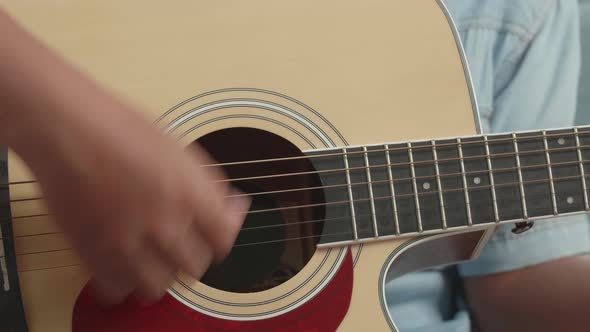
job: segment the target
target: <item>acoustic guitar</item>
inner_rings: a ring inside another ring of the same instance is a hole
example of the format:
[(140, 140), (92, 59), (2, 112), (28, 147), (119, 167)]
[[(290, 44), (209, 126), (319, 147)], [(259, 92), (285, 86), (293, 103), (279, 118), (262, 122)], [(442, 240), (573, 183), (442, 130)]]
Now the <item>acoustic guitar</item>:
[(514, 233), (525, 232), (537, 219), (584, 212), (589, 209), (586, 173), (590, 175), (590, 129), (584, 127), (482, 136), (467, 65), (453, 22), (441, 1), (335, 0), (166, 1), (0, 1), (1, 5), (27, 28), (78, 67), (146, 110), (144, 115), (184, 146), (201, 143), (225, 170), (233, 183), (253, 197), (253, 204), (231, 254), (222, 264), (212, 267), (200, 281), (179, 273), (163, 300), (151, 306), (138, 306), (129, 301), (108, 309), (95, 302), (87, 287), (89, 276), (45, 206), (39, 187), (27, 167), (10, 151), (4, 152), (1, 165), (0, 331), (200, 331), (396, 331), (383, 292), (385, 281), (411, 271), (476, 258), (498, 223), (514, 223)]

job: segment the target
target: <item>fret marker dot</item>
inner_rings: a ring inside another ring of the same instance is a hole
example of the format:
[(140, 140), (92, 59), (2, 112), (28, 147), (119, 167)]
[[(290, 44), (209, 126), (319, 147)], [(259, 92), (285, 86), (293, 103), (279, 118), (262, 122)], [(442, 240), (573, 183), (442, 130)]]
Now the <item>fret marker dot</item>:
[(480, 184), (481, 182), (481, 178), (479, 177), (474, 177), (473, 180), (474, 184)]
[(424, 183), (423, 184), (423, 189), (428, 190), (429, 190), (431, 186), (430, 183), (426, 182)]
[(570, 205), (574, 203), (574, 197), (570, 196), (566, 198), (566, 200), (569, 205), (570, 203)]
[(561, 138), (558, 139), (557, 142), (559, 145), (564, 145), (565, 143), (565, 139), (561, 137)]

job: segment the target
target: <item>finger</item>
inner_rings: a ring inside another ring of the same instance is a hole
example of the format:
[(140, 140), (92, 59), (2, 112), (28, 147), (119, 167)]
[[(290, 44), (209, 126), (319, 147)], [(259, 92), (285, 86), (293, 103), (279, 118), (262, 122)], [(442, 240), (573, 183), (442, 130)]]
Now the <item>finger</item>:
[(95, 278), (90, 281), (90, 286), (92, 290), (94, 297), (101, 303), (107, 306), (113, 306), (118, 304), (122, 302), (131, 294), (135, 287), (132, 282), (126, 283), (124, 287), (120, 281), (115, 282), (111, 282), (104, 278)]
[(102, 303), (108, 306), (115, 305), (123, 301), (135, 288), (135, 284), (129, 272), (129, 268), (124, 268), (119, 264), (112, 263), (107, 265), (103, 263), (91, 263), (89, 264), (95, 266), (95, 270), (91, 284), (91, 287), (96, 298)]
[[(131, 262), (133, 261), (140, 249), (140, 245), (139, 234), (128, 234), (124, 237), (120, 235), (115, 239), (111, 237), (111, 241), (94, 242), (91, 246), (85, 246), (81, 253), (86, 256), (90, 270), (94, 277), (94, 284), (95, 294), (102, 303), (109, 305), (113, 305), (121, 302), (134, 290), (136, 284)], [(105, 239), (110, 237), (104, 236)]]
[(175, 262), (180, 267), (182, 271), (189, 274), (196, 279), (200, 279), (207, 270), (213, 261), (214, 257), (214, 252), (206, 240), (205, 240), (197, 227), (192, 227), (194, 228), (188, 231), (180, 246), (178, 247), (178, 251), (175, 256)]
[(134, 263), (135, 276), (137, 281), (137, 286), (135, 294), (141, 302), (148, 304), (153, 303), (161, 299), (170, 285), (174, 277), (176, 269), (170, 264), (156, 247), (151, 243), (147, 243), (141, 254)]
[(221, 261), (229, 252), (245, 218), (245, 214), (250, 204), (250, 200), (242, 195), (236, 195), (236, 197), (226, 198), (226, 196), (236, 194), (227, 182), (220, 182), (227, 179), (222, 167), (214, 166), (217, 162), (202, 148), (197, 144), (193, 144), (189, 155), (192, 162), (188, 163), (187, 173), (192, 175), (191, 188), (193, 195), (191, 201), (196, 221), (203, 237), (213, 248), (215, 261)]
[[(159, 228), (150, 237), (153, 241), (161, 256), (165, 258), (169, 265), (190, 275), (197, 279), (201, 277), (213, 260), (213, 250), (209, 242), (204, 239), (200, 232), (198, 225), (194, 222), (190, 222), (172, 223), (161, 223)], [(184, 225), (188, 225), (186, 229), (179, 228)]]
[(227, 178), (225, 171), (222, 167), (212, 166), (219, 163), (204, 149), (198, 144), (192, 144), (184, 151), (188, 152), (189, 157), (193, 160), (194, 164), (198, 165), (206, 170), (209, 174), (210, 178), (214, 181), (221, 181)]
[(229, 253), (246, 216), (251, 201), (244, 195), (235, 190), (228, 191), (230, 197), (225, 197), (225, 195), (216, 193), (212, 194), (213, 190), (208, 193), (202, 188), (195, 193), (195, 202), (201, 202), (194, 210), (195, 216), (195, 221), (204, 239), (213, 247), (214, 261), (219, 262)]

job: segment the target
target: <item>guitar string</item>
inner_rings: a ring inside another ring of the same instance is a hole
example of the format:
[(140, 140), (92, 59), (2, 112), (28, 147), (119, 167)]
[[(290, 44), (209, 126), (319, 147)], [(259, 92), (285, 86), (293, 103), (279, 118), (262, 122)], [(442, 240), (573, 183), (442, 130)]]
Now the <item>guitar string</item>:
[[(346, 235), (351, 235), (351, 232), (337, 232), (335, 233), (306, 236), (302, 237), (274, 240), (249, 243), (243, 245), (233, 246), (236, 247), (250, 245), (258, 245), (274, 243), (279, 242), (285, 242), (294, 240), (315, 238), (327, 236)], [(65, 265), (61, 265), (48, 267), (29, 269), (17, 270), (17, 272), (26, 272), (46, 270), (50, 270), (59, 268), (74, 267), (81, 266), (81, 264), (67, 264)], [(71, 251), (73, 248), (69, 248), (65, 249), (61, 249), (49, 251), (50, 252)], [(440, 233), (450, 232), (454, 229), (436, 229)], [(418, 231), (413, 233), (404, 233), (401, 235), (409, 235), (414, 234), (419, 235)], [(519, 210), (518, 211), (522, 212), (522, 210), (515, 208), (513, 211)], [(15, 256), (23, 256), (28, 254), (21, 254)], [(514, 201), (519, 201), (519, 199), (515, 199)], [(463, 227), (471, 227), (469, 226), (460, 226)], [(12, 271), (8, 271), (9, 274)], [(489, 223), (491, 226), (492, 222)]]
[[(243, 228), (239, 232), (281, 227), (287, 227), (298, 226), (302, 224), (311, 224), (321, 222), (327, 224), (335, 222), (335, 221), (344, 219), (348, 221), (353, 217), (350, 216), (343, 216), (339, 217), (305, 220), (283, 225), (273, 224), (275, 225), (252, 226)], [(460, 203), (458, 204), (443, 204), (442, 208), (448, 209), (453, 208), (461, 208), (467, 206), (463, 199), (454, 199), (450, 200), (446, 199), (444, 203)], [(63, 234), (63, 230), (56, 232), (51, 232), (39, 233), (15, 236), (11, 237), (12, 239), (25, 238), (29, 238), (37, 236), (56, 235)], [(537, 197), (544, 197), (547, 199), (545, 194), (532, 194), (528, 196), (529, 201), (542, 200)], [(576, 194), (556, 193), (556, 196), (566, 196), (574, 198), (580, 196)], [(512, 202), (514, 198), (502, 198), (496, 200), (496, 203), (505, 202)], [(413, 216), (414, 212), (409, 213), (399, 213), (395, 215), (399, 218), (409, 216)], [(376, 218), (381, 217), (394, 217), (393, 214), (374, 214)], [(429, 211), (432, 209), (422, 207), (414, 210), (424, 212)], [(366, 214), (362, 215), (356, 215), (355, 218), (368, 217), (374, 216), (373, 214)], [(44, 214), (40, 215), (35, 215), (35, 217), (44, 216), (50, 216), (50, 214)], [(414, 196), (414, 194), (406, 194), (403, 196)], [(0, 240), (6, 239), (1, 237), (0, 236)], [(392, 197), (382, 197), (383, 199)], [(470, 204), (474, 206), (478, 204)]]
[[(267, 162), (286, 161), (290, 161), (296, 159), (304, 159), (335, 156), (347, 156), (351, 154), (369, 154), (379, 152), (387, 152), (399, 150), (404, 151), (423, 149), (430, 149), (438, 147), (451, 146), (458, 148), (468, 144), (485, 143), (485, 141), (470, 141), (468, 142), (452, 143), (436, 145), (430, 145), (394, 148), (363, 151), (354, 151), (342, 153), (333, 153), (331, 154), (302, 156), (279, 158), (254, 160), (215, 164), (200, 165), (203, 167), (216, 166), (227, 166)], [(345, 169), (335, 169), (315, 171), (280, 174), (276, 174), (264, 176), (221, 180), (215, 182), (224, 182), (241, 181), (255, 179), (272, 178), (299, 175), (315, 174), (340, 171), (347, 170)], [(536, 153), (545, 153), (547, 149), (501, 153), (488, 154), (492, 158), (502, 156), (520, 155)], [(590, 145), (581, 145), (579, 146), (573, 146), (549, 149), (549, 153), (570, 150), (576, 150), (584, 148), (590, 148)], [(455, 158), (439, 159), (436, 161), (440, 162), (471, 159), (487, 157), (487, 154), (475, 156), (469, 156), (461, 158)], [(38, 180), (26, 180), (19, 181), (0, 183), (0, 186), (4, 186), (36, 183)], [(517, 141), (523, 139), (534, 139), (534, 137), (524, 137), (488, 140), (487, 144), (493, 144), (499, 141)], [(412, 165), (433, 162), (436, 160), (428, 160), (424, 161), (399, 163), (399, 165)], [(553, 136), (560, 137), (571, 136), (573, 137), (580, 134), (570, 133), (561, 135), (555, 134)], [(354, 168), (348, 168), (349, 170), (354, 169), (361, 169), (365, 167), (362, 166)], [(551, 135), (540, 135), (539, 138), (552, 136)], [(378, 167), (384, 167), (388, 164), (376, 165)]]
[[(235, 182), (266, 179), (273, 178), (286, 177), (327, 173), (342, 172), (388, 167), (407, 166), (427, 166), (434, 165), (435, 162), (442, 163), (452, 161), (457, 161), (464, 162), (465, 160), (480, 159), (484, 159), (488, 157), (493, 158), (513, 156), (521, 156), (525, 154), (544, 153), (548, 152), (544, 149), (537, 150), (500, 153), (487, 155), (483, 155), (437, 159), (408, 162), (395, 163), (364, 166), (348, 167), (335, 169), (319, 170), (300, 172), (255, 176), (227, 179), (216, 181), (216, 183)], [(577, 150), (577, 147), (568, 147), (566, 148), (553, 149), (549, 152), (560, 152), (570, 150)], [(539, 166), (551, 166), (551, 164), (539, 164)], [(582, 162), (588, 162), (589, 160), (582, 160)], [(581, 161), (576, 160), (576, 164)]]
[[(531, 153), (535, 151), (524, 151), (519, 154), (521, 155), (527, 153)], [(472, 171), (472, 173), (484, 173), (488, 171), (486, 171)], [(576, 149), (576, 150), (580, 147), (572, 147), (570, 148), (563, 148), (560, 150), (567, 149)], [(566, 164), (567, 162), (566, 163), (548, 164), (548, 166), (553, 166), (559, 164)], [(575, 161), (577, 162), (570, 162), (567, 164), (576, 164), (580, 161)], [(502, 171), (502, 169), (497, 169), (492, 171), (498, 172)], [(291, 189), (294, 190), (304, 190), (304, 188), (297, 188), (295, 189)], [(383, 167), (387, 165), (376, 165), (373, 167), (379, 167), (379, 166)], [(539, 167), (542, 165), (531, 165), (531, 167)], [(435, 177), (438, 175), (434, 175), (432, 176), (425, 176), (428, 177)], [(536, 152), (543, 152), (546, 150), (540, 150)], [(471, 158), (476, 158), (479, 156), (471, 156)], [(360, 169), (367, 168), (366, 166), (364, 167), (360, 167)], [(488, 157), (485, 155), (483, 155), (479, 157)], [(399, 181), (404, 180), (402, 179), (395, 179)], [(369, 153), (376, 152), (374, 151), (369, 151)], [(510, 154), (517, 154), (515, 153), (507, 153)], [(359, 183), (355, 184), (352, 185), (359, 185)], [(363, 152), (359, 152), (361, 153), (365, 153), (364, 150)], [(261, 193), (254, 193), (257, 194), (263, 194)], [(565, 136), (563, 135), (557, 135), (560, 136)], [(481, 143), (479, 142), (473, 142), (476, 143)], [(423, 161), (425, 162), (429, 162), (430, 161)], [(521, 168), (527, 168), (525, 167), (527, 166), (523, 167)], [(413, 147), (416, 148), (420, 148), (418, 147)], [(433, 161), (435, 160), (431, 161), (430, 162), (435, 162)], [(463, 173), (459, 173), (457, 174), (461, 174)], [(443, 176), (445, 175), (441, 175), (439, 176)], [(445, 176), (449, 176), (451, 175), (447, 175)], [(476, 188), (472, 188), (470, 189), (474, 189)], [(459, 189), (457, 190), (461, 190), (463, 189)], [(425, 193), (423, 194), (427, 194), (429, 193)], [(468, 142), (463, 142), (466, 143)], [(456, 144), (459, 145), (461, 144)], [(512, 168), (515, 169), (517, 168)], [(571, 178), (573, 177), (568, 177)]]
[[(41, 268), (31, 269), (17, 270), (17, 272), (29, 272), (38, 271), (51, 270), (60, 268), (73, 267), (77, 267), (82, 265), (80, 264), (69, 264), (67, 265), (63, 265), (51, 267)], [(10, 271), (8, 271), (8, 275), (10, 275)]]
[[(344, 172), (354, 170), (361, 170), (390, 167), (415, 165), (416, 164), (429, 164), (426, 166), (434, 166), (435, 162), (439, 163), (449, 161), (453, 161), (478, 158), (487, 158), (487, 154), (468, 157), (431, 160), (412, 162), (394, 163), (344, 168), (328, 171), (335, 172)], [(238, 197), (249, 197), (261, 195), (313, 190), (334, 188), (341, 187), (347, 187), (349, 184), (338, 184), (334, 185), (328, 185), (322, 186), (294, 188), (270, 191), (263, 191), (254, 193), (230, 195), (224, 196), (225, 198)], [(440, 178), (455, 176), (489, 173), (489, 170), (476, 170), (472, 171), (460, 172), (455, 173), (437, 174), (387, 180), (372, 181), (371, 183), (390, 182), (411, 180), (415, 179)], [(492, 169), (494, 173), (521, 169), (525, 169), (545, 167), (550, 167), (588, 163), (590, 160), (558, 162), (530, 165)], [(43, 199), (43, 197), (33, 197), (31, 198), (20, 198), (8, 200), (8, 203), (30, 201)], [(228, 181), (239, 181), (249, 179), (264, 179), (268, 177), (252, 177), (231, 179)], [(369, 181), (350, 184), (351, 186), (362, 185), (368, 185)], [(276, 176), (288, 176), (299, 175), (303, 172), (278, 175)], [(538, 153), (545, 152), (544, 150), (539, 150)], [(516, 153), (510, 153), (510, 155), (516, 155)], [(6, 205), (0, 205), (0, 207), (6, 207)]]
[[(305, 239), (319, 238), (322, 237), (327, 238), (340, 235), (346, 235), (350, 237), (351, 235), (350, 230), (345, 232), (335, 232), (324, 234), (320, 234), (296, 237), (281, 239), (277, 239), (254, 242), (249, 242), (242, 244), (234, 245), (233, 248), (257, 245), (261, 245)], [(39, 254), (61, 252), (66, 252), (73, 251), (73, 248), (65, 248), (61, 249), (48, 250), (39, 252), (32, 252), (14, 255), (17, 257), (27, 256)], [(34, 269), (20, 270), (16, 272), (25, 272), (33, 270), (53, 269), (62, 267), (66, 267), (62, 265), (58, 266)], [(440, 234), (453, 231), (453, 229), (431, 229), (440, 233)], [(419, 235), (419, 232), (404, 232), (400, 235), (408, 235), (414, 234)], [(383, 236), (401, 236), (398, 234), (387, 234)], [(522, 212), (522, 210), (516, 208), (511, 211), (517, 211)], [(366, 238), (362, 238), (361, 240), (366, 239), (373, 239), (373, 237)], [(77, 266), (80, 264), (73, 264), (67, 266)], [(471, 226), (459, 226), (465, 228)], [(490, 226), (493, 222), (489, 222)], [(1, 256), (0, 258), (6, 257), (5, 256)], [(515, 199), (516, 202), (518, 199)]]
[[(432, 190), (424, 192), (405, 194), (390, 196), (373, 197), (374, 200), (410, 197), (414, 197), (424, 195), (431, 195), (440, 193), (457, 192), (463, 191), (466, 189), (470, 190), (487, 188), (494, 189), (497, 187), (518, 185), (522, 182), (517, 181), (490, 185), (480, 185), (463, 187), (450, 189), (436, 190)], [(343, 200), (333, 202), (308, 204), (300, 205), (295, 205), (275, 208), (254, 210), (243, 213), (245, 214), (255, 214), (304, 208), (344, 204), (349, 204), (351, 200)], [(563, 180), (587, 178), (590, 174), (583, 175), (585, 176), (577, 175), (561, 177), (522, 181), (523, 185), (540, 182), (547, 182)], [(4, 220), (0, 221), (0, 224), (8, 223), (15, 219), (21, 219), (34, 217), (47, 216), (51, 215), (49, 212), (40, 214), (17, 216), (12, 217), (11, 220)], [(372, 198), (362, 198), (360, 199), (353, 199), (352, 202), (368, 201)], [(414, 179), (415, 177), (406, 179)]]
[[(453, 173), (441, 175), (429, 175), (412, 177), (389, 180), (381, 180), (351, 184), (351, 186), (366, 185), (372, 185), (378, 183), (387, 183), (391, 182), (395, 184), (395, 182), (408, 181), (416, 179), (433, 179), (454, 176), (461, 176), (464, 174), (484, 174), (488, 176), (489, 171), (474, 171), (461, 173)], [(347, 187), (349, 184), (339, 184), (339, 185), (311, 187), (272, 191), (262, 193), (278, 193), (294, 191), (324, 189), (338, 187)], [(276, 211), (299, 208), (310, 207), (313, 206), (300, 206), (296, 205), (279, 208), (249, 211), (248, 214), (253, 213), (258, 213)], [(464, 188), (456, 188), (452, 189), (440, 189), (419, 193), (418, 195), (436, 194), (441, 193), (464, 190)], [(559, 163), (537, 165), (521, 166), (520, 169), (524, 169), (542, 167), (547, 165), (551, 166), (569, 164), (579, 164), (579, 162), (565, 162)], [(518, 167), (514, 167), (512, 168), (502, 168), (495, 170), (495, 173), (509, 170), (518, 169)], [(9, 202), (19, 202), (33, 200), (43, 198), (33, 198), (29, 199), (12, 200)], [(324, 205), (349, 203), (349, 201), (340, 201), (338, 202), (323, 203)], [(25, 218), (29, 218), (32, 216), (16, 216), (11, 219), (16, 220)], [(405, 196), (412, 196), (415, 194), (411, 194), (397, 195), (393, 198), (402, 198)], [(512, 185), (515, 183), (507, 183), (503, 184), (495, 184), (494, 187), (501, 186)], [(10, 220), (0, 220), (0, 224), (11, 222)], [(254, 193), (252, 194), (242, 195), (244, 196), (254, 196), (261, 193)], [(385, 197), (375, 198), (377, 199), (383, 199), (392, 198), (390, 195)], [(483, 186), (473, 186), (468, 189), (478, 188)], [(553, 181), (557, 180), (561, 180), (564, 178), (553, 178)], [(48, 214), (34, 215), (35, 216), (50, 215)], [(542, 179), (546, 181), (551, 181), (551, 179)], [(233, 195), (237, 197), (241, 195)]]
[[(298, 239), (311, 238), (309, 237), (288, 237), (286, 238), (276, 239), (259, 242), (251, 242), (235, 245), (233, 247), (249, 246), (269, 243), (290, 241)], [(48, 252), (63, 251), (70, 250), (73, 248), (69, 248), (65, 249), (60, 249), (36, 252), (32, 252), (23, 254), (18, 254), (15, 256), (20, 256), (36, 254), (40, 254)], [(352, 234), (349, 232), (343, 232), (339, 233), (331, 233), (313, 236), (311, 237), (332, 236), (337, 235)], [(584, 195), (573, 194), (564, 193), (566, 194), (557, 193), (554, 196), (568, 196), (568, 198), (580, 197)], [(300, 224), (304, 222), (289, 223), (289, 226), (281, 225), (275, 225), (278, 227), (287, 227)], [(414, 212), (398, 215), (397, 217), (414, 216)], [(329, 219), (318, 219), (320, 220), (305, 221), (306, 223), (325, 221)], [(330, 219), (347, 219), (348, 222), (353, 218), (349, 216), (348, 217), (332, 218)], [(520, 197), (515, 199), (504, 199), (498, 201), (519, 201)], [(252, 227), (243, 229), (240, 232), (245, 230), (259, 228), (260, 226), (256, 227)], [(518, 211), (522, 212), (522, 209), (515, 208), (511, 211)], [(537, 197), (547, 195), (538, 194), (540, 195), (531, 195)], [(449, 205), (443, 205), (443, 208), (450, 207)], [(543, 200), (548, 200), (550, 199), (544, 196)], [(425, 209), (419, 209), (419, 211), (428, 211)], [(386, 215), (389, 217), (394, 217), (394, 215)], [(466, 204), (460, 204), (461, 208)], [(539, 181), (530, 181), (534, 183)], [(271, 227), (268, 224), (266, 228)], [(474, 206), (478, 204), (470, 204)], [(371, 214), (365, 216), (373, 216)], [(407, 196), (414, 196), (411, 194)], [(491, 187), (490, 185), (485, 187)], [(514, 185), (518, 183), (513, 183)]]
[[(376, 184), (387, 183), (391, 182), (395, 184), (397, 182), (427, 179), (432, 179), (462, 176), (463, 174), (468, 175), (483, 174), (487, 176), (489, 174), (489, 170), (478, 170), (472, 171), (451, 173), (417, 176), (413, 177), (399, 178), (383, 180), (377, 180), (369, 182), (358, 182), (349, 184), (351, 187), (364, 185), (365, 186)], [(251, 197), (255, 196), (304, 191), (308, 191), (324, 189), (331, 189), (335, 188), (348, 187), (348, 184), (336, 184), (330, 185), (308, 187), (303, 187), (266, 191), (244, 194), (228, 195), (224, 198), (239, 197)], [(521, 170), (525, 170), (537, 168), (551, 167), (569, 165), (578, 165), (580, 161), (569, 161), (567, 162), (562, 162), (546, 164), (528, 165), (519, 167), (509, 167), (493, 169), (494, 174), (504, 172), (520, 169)], [(8, 200), (9, 203), (25, 202), (28, 201), (41, 200), (45, 197), (34, 197), (30, 198), (23, 198)], [(7, 205), (0, 205), (0, 207), (7, 207)]]
[[(483, 138), (483, 135), (475, 136), (451, 138), (435, 139), (435, 141), (440, 140), (445, 141), (452, 140), (456, 141), (452, 143), (445, 143), (415, 146), (412, 146), (412, 149), (429, 149), (443, 147), (457, 147), (465, 145), (478, 144), (485, 143), (492, 144), (500, 142), (507, 142), (531, 140), (542, 138), (548, 138), (555, 137), (559, 138), (572, 136), (571, 137), (586, 135), (590, 135), (590, 131), (585, 132), (559, 133), (531, 136), (511, 137), (492, 139), (485, 139), (481, 141), (466, 141), (456, 142), (457, 138), (466, 139)], [(246, 164), (271, 162), (282, 161), (290, 161), (300, 159), (331, 157), (360, 154), (366, 153), (362, 151), (352, 151), (304, 156), (284, 157), (255, 160), (231, 162), (203, 165), (204, 166), (230, 166)], [(368, 143), (367, 147), (371, 146), (390, 145), (398, 145), (402, 144), (405, 146), (385, 149), (381, 149), (369, 150), (368, 152), (408, 151), (407, 142), (398, 142), (396, 143), (388, 143), (372, 145)], [(410, 143), (431, 142), (425, 139), (425, 141), (416, 141)], [(331, 148), (328, 150), (335, 150), (350, 147), (341, 147), (339, 148)], [(351, 148), (359, 148), (363, 146), (354, 146)], [(497, 135), (511, 135), (506, 133)], [(488, 137), (495, 135), (486, 135)]]

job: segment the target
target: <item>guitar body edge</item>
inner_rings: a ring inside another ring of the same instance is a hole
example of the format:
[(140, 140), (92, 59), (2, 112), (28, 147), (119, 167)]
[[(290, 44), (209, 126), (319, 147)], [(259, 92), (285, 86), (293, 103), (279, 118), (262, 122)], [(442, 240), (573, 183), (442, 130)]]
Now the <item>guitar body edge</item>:
[[(180, 144), (187, 145), (211, 133), (230, 128), (241, 127), (262, 130), (283, 138), (302, 151), (366, 144), (470, 135), (480, 132), (475, 100), (464, 56), (455, 30), (445, 9), (438, 0), (418, 1), (330, 1), (320, 4), (311, 0), (283, 3), (267, 0), (228, 3), (183, 1), (163, 7), (134, 0), (116, 2), (64, 0), (58, 4), (0, 1), (1, 5), (40, 38), (97, 80), (129, 98), (143, 109), (146, 117), (178, 139)], [(89, 279), (60, 229), (50, 217), (43, 200), (11, 202), (14, 242), (21, 294), (30, 331), (70, 331), (76, 300)], [(386, 313), (383, 286), (391, 265), (390, 277), (434, 265), (472, 258), (489, 234), (484, 229), (469, 233), (393, 240), (350, 247), (354, 262), (350, 305), (337, 331), (386, 331), (396, 329)], [(242, 322), (278, 318), (305, 307), (325, 291), (347, 262), (346, 249), (317, 249), (305, 267), (291, 279), (277, 287), (259, 293), (239, 294), (219, 291), (185, 278), (174, 285), (170, 293), (187, 311), (227, 320), (230, 327)], [(14, 153), (9, 152), (8, 173), (10, 182), (34, 179), (29, 169)], [(10, 200), (30, 198), (41, 194), (37, 185), (10, 185)], [(277, 325), (275, 331), (287, 331), (287, 327)]]
[(3, 331), (11, 332), (26, 331), (27, 327), (21, 295), (18, 270), (15, 252), (14, 233), (11, 221), (11, 213), (10, 206), (7, 202), (11, 199), (7, 184), (9, 180), (8, 171), (8, 153), (6, 149), (0, 149), (0, 183), (2, 183), (0, 190), (0, 230), (0, 320)]
[(375, 244), (364, 247), (360, 258), (355, 265), (353, 295), (349, 311), (338, 330), (340, 332), (353, 332), (365, 330), (376, 331), (398, 331), (395, 325), (395, 321), (390, 316), (384, 290), (386, 281), (408, 273), (432, 267), (474, 259), (480, 248), (484, 247), (493, 230), (488, 228), (482, 228), (477, 230), (440, 235), (417, 237)]

